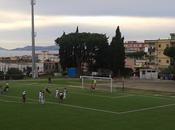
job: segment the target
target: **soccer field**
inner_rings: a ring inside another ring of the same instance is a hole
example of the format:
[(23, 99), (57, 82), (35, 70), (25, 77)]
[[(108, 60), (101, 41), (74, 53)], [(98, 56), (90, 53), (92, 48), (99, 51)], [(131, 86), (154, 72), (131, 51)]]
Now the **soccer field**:
[[(117, 90), (113, 93), (101, 91), (90, 92), (89, 90), (79, 88), (81, 84), (80, 80), (72, 79), (55, 79), (52, 84), (49, 85), (49, 88), (52, 92), (52, 94), (46, 94), (46, 103), (43, 105), (38, 103), (38, 94), (39, 90), (44, 89), (48, 85), (46, 80), (35, 80), (14, 81), (10, 81), (9, 84), (10, 88), (8, 93), (0, 96), (0, 130), (53, 130), (57, 129), (64, 130), (174, 130), (175, 128), (174, 121), (175, 123), (175, 97), (165, 94), (158, 93), (133, 90), (132, 91), (128, 90), (123, 91)], [(61, 103), (54, 97), (56, 88), (63, 89), (65, 86), (68, 90), (68, 95), (66, 99)], [(21, 101), (21, 95), (24, 90), (27, 92), (27, 101), (24, 105)]]

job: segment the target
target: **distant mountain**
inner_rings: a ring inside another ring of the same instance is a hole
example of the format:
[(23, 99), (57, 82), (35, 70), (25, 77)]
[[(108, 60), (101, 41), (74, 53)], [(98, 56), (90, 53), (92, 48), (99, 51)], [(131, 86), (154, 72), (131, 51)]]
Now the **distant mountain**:
[(0, 50), (7, 50), (7, 49), (0, 47)]
[[(59, 47), (55, 45), (51, 46), (35, 46), (35, 50), (38, 51), (57, 51)], [(25, 46), (27, 47), (20, 48), (12, 49), (12, 51), (31, 51), (32, 50), (32, 46)]]

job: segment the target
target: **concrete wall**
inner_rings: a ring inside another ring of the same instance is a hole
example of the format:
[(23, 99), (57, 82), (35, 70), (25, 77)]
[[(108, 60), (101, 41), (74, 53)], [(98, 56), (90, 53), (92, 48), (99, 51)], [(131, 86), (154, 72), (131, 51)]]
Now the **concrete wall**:
[(150, 69), (140, 69), (140, 79), (158, 79), (158, 72), (156, 70)]

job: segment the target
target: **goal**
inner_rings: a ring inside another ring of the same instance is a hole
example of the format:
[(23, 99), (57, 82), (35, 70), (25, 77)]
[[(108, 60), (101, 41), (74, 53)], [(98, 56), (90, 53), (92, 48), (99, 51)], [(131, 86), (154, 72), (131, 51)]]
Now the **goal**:
[(94, 80), (96, 80), (96, 86), (95, 88), (99, 90), (103, 90), (112, 92), (113, 90), (113, 83), (112, 78), (108, 77), (103, 77), (89, 76), (80, 76), (82, 88), (85, 88), (90, 89), (92, 85)]

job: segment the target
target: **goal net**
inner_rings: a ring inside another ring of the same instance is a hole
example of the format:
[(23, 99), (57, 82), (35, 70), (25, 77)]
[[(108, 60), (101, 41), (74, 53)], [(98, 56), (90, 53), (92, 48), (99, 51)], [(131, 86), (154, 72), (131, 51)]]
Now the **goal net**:
[(113, 83), (112, 78), (108, 77), (103, 77), (89, 76), (80, 76), (82, 87), (83, 88), (91, 89), (95, 84), (95, 89), (99, 90), (103, 90), (112, 92), (113, 90)]

